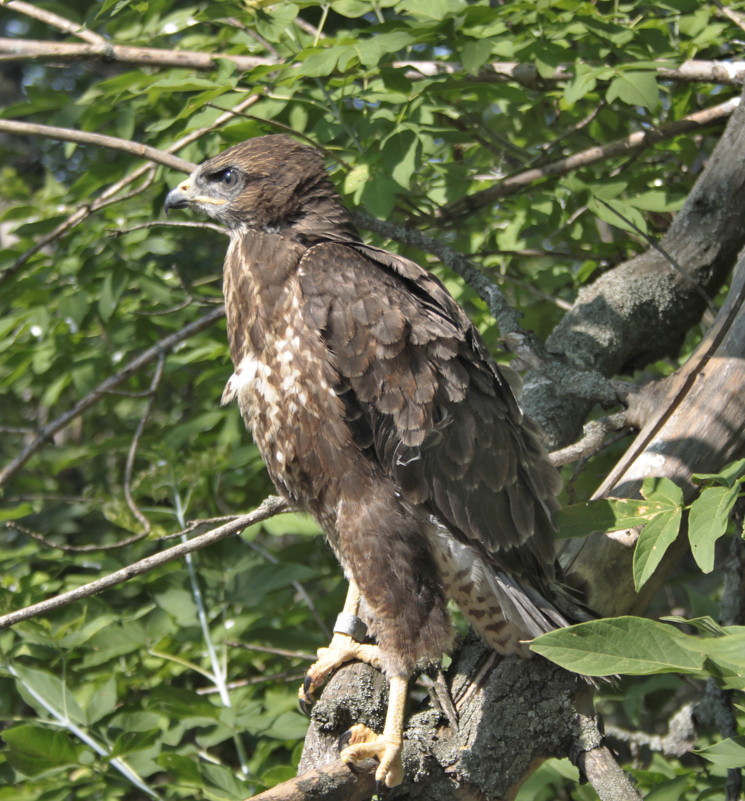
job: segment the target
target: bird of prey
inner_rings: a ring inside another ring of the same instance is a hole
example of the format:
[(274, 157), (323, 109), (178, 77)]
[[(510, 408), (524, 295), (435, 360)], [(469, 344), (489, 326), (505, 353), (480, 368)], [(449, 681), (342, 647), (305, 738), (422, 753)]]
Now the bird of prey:
[(357, 723), (341, 758), (352, 763), (376, 757), (378, 785), (394, 786), (402, 781), (402, 729), (408, 680), (421, 660), (439, 659), (451, 644), (452, 628), (446, 608), (448, 598), (455, 601), (478, 634), (498, 652), (529, 655), (525, 641), (584, 617), (556, 579), (552, 517), (560, 479), (546, 457), (537, 426), (520, 411), (511, 374), (495, 363), (468, 317), (435, 276), (406, 257), (363, 243), (327, 174), (320, 152), (285, 135), (269, 135), (242, 142), (206, 161), (166, 196), (165, 210), (189, 207), (226, 225), (231, 236), (223, 268), (229, 346), (234, 369), (222, 396), (223, 403), (236, 400), (277, 489), (295, 508), (308, 511), (324, 530), (351, 586), (329, 647), (322, 649), (299, 694), (307, 701), (335, 667), (352, 659), (363, 659), (385, 672), (389, 683), (389, 706), (381, 735)]

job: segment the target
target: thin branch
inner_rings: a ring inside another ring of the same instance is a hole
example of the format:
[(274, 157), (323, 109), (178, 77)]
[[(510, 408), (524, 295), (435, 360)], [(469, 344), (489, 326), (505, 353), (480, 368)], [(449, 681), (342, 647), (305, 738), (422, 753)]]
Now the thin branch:
[(147, 421), (152, 410), (156, 392), (162, 378), (165, 361), (165, 352), (161, 352), (158, 356), (158, 360), (147, 395), (147, 401), (131, 443), (129, 449), (125, 466), (124, 487), (124, 493), (127, 504), (130, 510), (143, 527), (143, 535), (149, 534), (151, 527), (150, 522), (141, 511), (132, 494), (131, 488), (132, 476), (136, 454)]
[(643, 731), (630, 731), (611, 724), (605, 724), (605, 733), (608, 737), (637, 746), (644, 746), (653, 751), (662, 753), (668, 756), (681, 757), (692, 750), (696, 743), (697, 735), (693, 719), (694, 704), (686, 704), (674, 714), (669, 723), (668, 732), (664, 735), (648, 734)]
[(276, 496), (269, 496), (254, 511), (218, 528), (156, 554), (152, 555), (111, 573), (101, 578), (22, 609), (0, 616), (0, 631), (18, 623), (50, 612), (97, 593), (172, 561), (240, 532), (247, 527), (288, 510), (287, 502)]
[(440, 208), (436, 216), (440, 219), (452, 222), (458, 217), (474, 212), (500, 199), (516, 193), (536, 181), (558, 176), (589, 165), (651, 146), (657, 142), (700, 129), (721, 121), (730, 116), (740, 103), (738, 96), (718, 105), (689, 115), (655, 129), (635, 132), (626, 137), (604, 145), (598, 145), (538, 167), (532, 168), (498, 180), (496, 185), (464, 197)]
[(701, 298), (710, 313), (715, 316), (717, 311), (708, 295), (704, 290), (667, 250), (655, 239), (639, 228), (634, 222), (621, 212), (610, 204), (598, 196), (597, 201), (620, 219), (646, 241), (647, 244), (665, 258), (672, 267)]
[[(105, 190), (94, 202), (76, 211), (49, 234), (40, 238), (36, 245), (28, 250), (0, 275), (0, 285), (15, 274), (33, 255), (85, 220), (92, 214), (105, 206), (125, 199), (131, 195), (118, 196), (122, 190), (139, 179), (143, 175), (153, 170), (152, 164), (148, 163), (137, 168), (131, 173)], [(238, 103), (234, 109), (220, 116), (212, 124), (188, 133), (169, 147), (164, 153), (173, 153), (190, 144), (223, 124), (258, 101), (259, 95), (251, 95)], [(190, 162), (183, 162), (183, 172), (191, 172), (196, 165)]]
[(104, 37), (52, 12), (37, 7), (22, 0), (7, 0), (2, 6), (38, 20), (62, 31), (73, 35), (92, 44), (106, 44)]
[(552, 464), (558, 467), (591, 456), (601, 449), (608, 433), (621, 430), (630, 426), (627, 420), (626, 411), (613, 414), (599, 420), (593, 420), (584, 425), (581, 438), (567, 447), (556, 450), (550, 453), (549, 457)]
[[(271, 683), (282, 682), (295, 683), (303, 680), (305, 673), (297, 670), (287, 670), (272, 674), (264, 674), (245, 679), (226, 682), (225, 686), (230, 691), (265, 683)], [(219, 688), (215, 686), (196, 688), (197, 695), (204, 696), (219, 694)]]
[[(107, 232), (107, 236), (118, 237), (136, 231), (161, 226), (211, 230), (229, 237), (229, 233), (226, 228), (217, 224), (206, 222), (180, 221), (168, 220), (155, 220), (121, 229), (114, 229)], [(191, 162), (185, 162), (187, 165)]]
[(196, 52), (116, 45), (107, 41), (103, 43), (80, 44), (34, 40), (0, 38), (0, 62), (20, 60), (50, 62), (102, 61), (136, 65), (204, 70), (214, 69), (218, 64), (218, 60), (226, 59), (234, 62), (239, 70), (248, 71), (258, 66), (274, 65), (278, 63), (274, 58), (235, 55), (231, 54)]
[[(304, 601), (320, 629), (330, 641), (332, 634), (325, 621), (319, 613), (312, 599), (302, 584), (298, 581), (293, 581), (292, 586)], [(247, 541), (246, 545), (261, 554), (264, 559), (274, 564), (278, 564), (280, 560), (262, 546), (255, 542)]]
[(500, 288), (481, 272), (475, 268), (468, 258), (436, 239), (417, 230), (377, 219), (367, 214), (357, 212), (352, 214), (355, 224), (380, 235), (433, 254), (444, 264), (463, 278), (485, 302), (496, 321), (502, 334), (515, 334), (521, 336), (529, 336), (519, 322), (520, 316), (508, 303)]
[(14, 530), (42, 544), (46, 547), (62, 551), (68, 553), (85, 553), (110, 551), (118, 549), (143, 539), (146, 535), (144, 533), (131, 536), (127, 538), (114, 543), (104, 544), (98, 544), (78, 546), (56, 543), (48, 539), (43, 535), (15, 521), (9, 521), (4, 525), (9, 529)]
[(227, 641), (225, 646), (275, 655), (290, 658), (297, 658), (313, 662), (318, 658), (313, 654), (260, 645), (252, 643), (246, 643), (231, 641)]
[(557, 391), (578, 397), (582, 397), (610, 406), (618, 402), (618, 394), (612, 383), (599, 373), (591, 371), (581, 371), (554, 358), (538, 340), (519, 323), (520, 316), (509, 304), (499, 287), (473, 265), (469, 259), (438, 240), (417, 230), (377, 219), (367, 214), (356, 212), (351, 215), (358, 226), (432, 254), (441, 260), (443, 264), (462, 277), (484, 301), (498, 324), (501, 336), (508, 348), (526, 365), (542, 371), (546, 378), (557, 385)]
[(153, 346), (130, 361), (119, 371), (106, 379), (79, 401), (70, 409), (42, 428), (30, 443), (0, 471), (0, 486), (4, 485), (51, 437), (100, 400), (109, 391), (130, 377), (152, 361), (158, 358), (189, 337), (207, 328), (223, 316), (225, 309), (221, 306), (212, 310), (180, 330), (165, 337)]
[[(53, 62), (99, 61), (156, 67), (173, 67), (194, 70), (208, 70), (216, 68), (218, 60), (231, 60), (239, 70), (248, 71), (260, 66), (276, 66), (282, 63), (275, 58), (247, 56), (224, 53), (211, 53), (118, 45), (109, 42), (84, 44), (52, 42), (37, 40), (0, 38), (0, 61), (19, 60)], [(436, 61), (396, 60), (386, 65), (398, 70), (404, 70), (407, 78), (413, 81), (448, 75), (462, 75), (468, 81), (504, 83), (515, 82), (531, 89), (539, 89), (574, 78), (574, 70), (569, 66), (558, 66), (551, 75), (539, 74), (535, 65), (516, 62), (495, 62), (485, 65), (476, 76), (465, 73), (462, 65), (456, 62)], [(663, 60), (654, 72), (659, 80), (737, 85), (742, 83), (745, 66), (743, 61), (727, 62), (692, 60), (675, 67), (665, 66), (670, 63)]]
[(117, 137), (54, 126), (11, 120), (0, 120), (0, 132), (22, 135), (37, 136), (59, 140), (91, 145), (125, 152), (139, 158), (148, 160), (182, 172), (190, 172), (194, 165), (187, 161), (169, 153), (147, 145)]
[(235, 514), (211, 518), (202, 518), (189, 521), (185, 528), (177, 532), (159, 537), (157, 541), (162, 542), (170, 540), (192, 532), (203, 525), (211, 525), (217, 523), (229, 522), (237, 519), (240, 515)]
[(722, 3), (717, 0), (714, 0), (714, 4), (718, 9), (721, 15), (729, 20), (743, 31), (745, 31), (745, 19), (742, 15), (727, 7)]
[[(153, 182), (153, 164), (147, 163), (136, 170), (127, 178), (120, 181), (113, 185), (91, 204), (82, 206), (56, 227), (52, 232), (38, 238), (35, 244), (25, 252), (12, 264), (0, 274), (0, 285), (14, 276), (26, 263), (33, 256), (82, 222), (94, 212), (114, 203), (123, 201), (145, 190)], [(124, 195), (115, 196), (120, 191), (135, 180), (145, 174), (145, 180), (140, 186)]]

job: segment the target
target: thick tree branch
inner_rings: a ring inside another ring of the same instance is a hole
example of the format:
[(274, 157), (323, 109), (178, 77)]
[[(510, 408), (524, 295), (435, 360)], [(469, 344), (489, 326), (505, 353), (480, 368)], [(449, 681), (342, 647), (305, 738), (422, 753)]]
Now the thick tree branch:
[(353, 773), (347, 764), (339, 759), (322, 767), (311, 770), (255, 796), (246, 801), (368, 801), (375, 791), (374, 766), (372, 771)]
[(652, 146), (657, 142), (695, 131), (719, 122), (731, 115), (740, 103), (740, 98), (733, 98), (725, 102), (654, 129), (638, 131), (608, 144), (595, 146), (541, 166), (532, 168), (498, 180), (495, 186), (465, 196), (441, 208), (436, 216), (444, 222), (454, 222), (458, 218), (482, 209), (500, 199), (516, 193), (527, 186), (537, 181), (565, 174), (574, 170), (611, 158), (632, 153)]
[[(639, 398), (636, 413), (647, 421), (635, 440), (597, 491), (596, 496), (637, 497), (644, 477), (664, 476), (678, 483), (690, 500), (695, 489), (691, 479), (692, 472), (716, 472), (729, 462), (745, 455), (745, 431), (742, 424), (745, 414), (745, 364), (742, 357), (745, 352), (745, 260), (744, 256), (739, 263), (731, 290), (711, 329), (688, 362), (652, 392)], [(659, 569), (637, 594), (632, 577), (632, 557), (639, 531), (629, 530), (607, 535), (595, 534), (581, 541), (570, 541), (562, 555), (562, 562), (567, 573), (574, 572), (579, 584), (588, 587), (590, 606), (608, 616), (642, 611), (688, 546), (684, 535), (669, 549)]]
[[(738, 157), (745, 147), (745, 108), (741, 105), (736, 109), (697, 182), (660, 244), (687, 273), (685, 278), (673, 269), (664, 255), (652, 248), (602, 275), (595, 283), (581, 290), (572, 310), (562, 320), (547, 341), (547, 349), (554, 355), (578, 368), (595, 370), (608, 377), (643, 366), (658, 359), (675, 354), (688, 331), (700, 318), (706, 304), (691, 284), (691, 280), (712, 296), (731, 271), (738, 253), (745, 243), (745, 228), (741, 223), (741, 210), (745, 205), (745, 163)], [(538, 371), (533, 371), (526, 377), (523, 401), (527, 411), (540, 422), (554, 446), (563, 446), (575, 440), (590, 408), (588, 403), (561, 393)]]
[(114, 388), (129, 378), (152, 361), (173, 349), (176, 345), (208, 327), (223, 316), (225, 309), (221, 306), (214, 309), (178, 331), (165, 337), (129, 362), (120, 370), (103, 381), (70, 409), (48, 424), (0, 471), (0, 486), (4, 485), (35, 453), (59, 431), (65, 427), (73, 420), (95, 404)]
[[(277, 496), (270, 496), (252, 512), (238, 517), (234, 520), (206, 533), (156, 554), (149, 556), (101, 578), (27, 607), (0, 616), (0, 631), (23, 621), (45, 614), (102, 591), (200, 549), (240, 532), (249, 526), (267, 519), (288, 510), (287, 502)], [(8, 527), (13, 528), (13, 523), (7, 523)]]

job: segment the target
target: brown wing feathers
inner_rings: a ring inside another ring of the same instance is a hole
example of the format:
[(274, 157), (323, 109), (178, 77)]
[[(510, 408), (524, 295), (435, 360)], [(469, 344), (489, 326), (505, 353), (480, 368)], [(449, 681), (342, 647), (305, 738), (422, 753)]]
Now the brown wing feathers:
[[(485, 353), (485, 348), (468, 320), (437, 280), (413, 263), (365, 245), (338, 243), (319, 244), (308, 251), (301, 262), (301, 287), (314, 321), (320, 325), (344, 387), (343, 398), (359, 444), (372, 445), (372, 454), (410, 502), (424, 503), (462, 538), (476, 544), (497, 563), (521, 574), (527, 562), (539, 578), (552, 570), (553, 543), (550, 513), (558, 480), (546, 464), (538, 483), (526, 475), (525, 466), (543, 460), (537, 440), (526, 447), (520, 432), (523, 418), (509, 385)], [(527, 553), (513, 553), (527, 545)]]

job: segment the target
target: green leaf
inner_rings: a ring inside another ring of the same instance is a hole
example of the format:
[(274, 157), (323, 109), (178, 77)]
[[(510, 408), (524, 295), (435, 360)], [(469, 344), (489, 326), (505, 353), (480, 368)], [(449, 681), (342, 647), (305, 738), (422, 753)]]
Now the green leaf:
[(58, 730), (53, 730), (47, 727), (26, 724), (6, 729), (0, 734), (8, 747), (5, 756), (12, 766), (27, 776), (35, 776), (51, 769), (78, 763), (77, 753), (67, 734)]
[(564, 99), (567, 105), (571, 107), (588, 94), (594, 91), (597, 81), (594, 72), (580, 72), (570, 81), (564, 86)]
[(725, 466), (720, 472), (715, 474), (707, 473), (693, 473), (692, 476), (696, 481), (711, 481), (728, 486), (732, 486), (736, 480), (740, 478), (745, 472), (745, 459), (740, 459)]
[(714, 568), (715, 548), (716, 541), (726, 533), (731, 513), (740, 491), (740, 484), (735, 484), (731, 487), (716, 486), (704, 489), (696, 500), (691, 504), (688, 525), (688, 536), (694, 558), (702, 572), (709, 573)]
[(465, 70), (472, 75), (476, 75), (487, 61), (490, 59), (492, 52), (492, 45), (490, 40), (486, 39), (468, 40), (461, 50), (461, 62)]
[(60, 678), (48, 672), (16, 664), (14, 668), (17, 675), (16, 681), (19, 691), (30, 705), (45, 717), (50, 716), (50, 710), (54, 710), (59, 715), (76, 723), (86, 725), (87, 717), (74, 697)]
[(644, 526), (635, 545), (633, 557), (633, 573), (635, 588), (637, 593), (655, 571), (669, 546), (675, 541), (678, 535), (682, 519), (682, 509), (675, 509), (661, 514)]
[(106, 274), (101, 290), (98, 305), (99, 312), (104, 321), (108, 321), (111, 317), (118, 304), (122, 294), (128, 282), (128, 277), (126, 271), (120, 270), (119, 272), (111, 271)]
[(710, 762), (723, 768), (733, 770), (745, 767), (745, 735), (733, 738), (729, 738), (706, 748), (694, 750), (695, 752)]
[(118, 757), (148, 748), (155, 743), (162, 734), (158, 728), (143, 732), (135, 732), (127, 731), (118, 736), (115, 742), (110, 755), (111, 758)]
[(97, 686), (94, 692), (85, 706), (85, 711), (88, 725), (95, 723), (109, 715), (116, 709), (117, 703), (117, 694), (116, 681), (113, 675), (107, 678), (104, 682)]
[(28, 502), (23, 502), (0, 510), (0, 523), (19, 519), (27, 516), (33, 513), (34, 510), (32, 504)]
[(679, 801), (685, 797), (685, 792), (689, 785), (690, 781), (688, 776), (678, 776), (676, 778), (656, 784), (650, 792), (645, 795), (645, 801)]
[(639, 72), (633, 71), (624, 71), (611, 81), (606, 92), (606, 99), (609, 104), (617, 99), (632, 106), (641, 106), (653, 111), (659, 106), (660, 98), (655, 73), (648, 71)]
[(651, 501), (657, 501), (662, 503), (666, 503), (672, 508), (677, 508), (682, 509), (684, 505), (684, 497), (682, 489), (670, 479), (662, 477), (647, 477), (643, 482), (641, 492), (642, 496)]
[(610, 532), (644, 525), (658, 516), (672, 511), (669, 501), (661, 500), (602, 498), (564, 507), (557, 512), (555, 516), (560, 538), (585, 536), (594, 532)]
[(697, 641), (676, 630), (673, 626), (642, 618), (628, 616), (588, 622), (550, 632), (533, 641), (530, 649), (567, 669), (590, 676), (602, 676), (618, 674), (639, 675), (674, 672), (699, 674), (703, 669), (704, 655), (691, 649), (690, 640)]

